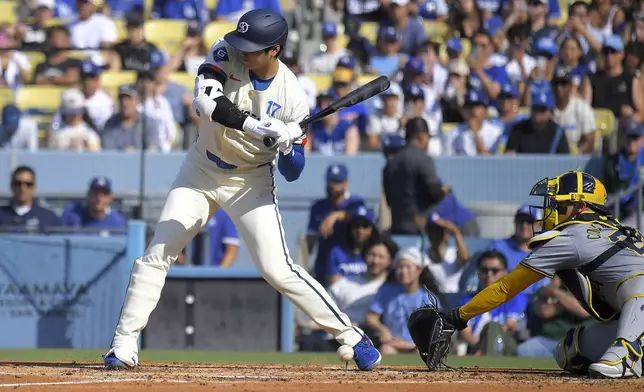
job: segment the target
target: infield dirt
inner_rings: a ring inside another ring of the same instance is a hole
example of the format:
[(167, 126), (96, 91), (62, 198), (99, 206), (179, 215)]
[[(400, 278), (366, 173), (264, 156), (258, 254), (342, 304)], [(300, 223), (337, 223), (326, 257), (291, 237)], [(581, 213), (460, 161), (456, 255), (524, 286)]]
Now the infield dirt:
[(125, 371), (107, 371), (98, 363), (27, 362), (0, 362), (0, 389), (9, 388), (24, 391), (165, 391), (188, 392), (217, 390), (239, 392), (262, 391), (308, 392), (329, 391), (392, 392), (415, 391), (432, 392), (436, 391), (465, 392), (500, 391), (573, 391), (577, 392), (596, 391), (615, 391), (617, 381), (621, 390), (644, 390), (644, 380), (596, 380), (568, 375), (559, 371), (539, 370), (514, 370), (471, 368), (430, 373), (419, 367), (391, 367), (383, 366), (372, 372), (360, 372), (354, 367), (320, 365), (313, 363), (304, 365), (222, 364), (155, 363), (143, 362), (137, 369)]

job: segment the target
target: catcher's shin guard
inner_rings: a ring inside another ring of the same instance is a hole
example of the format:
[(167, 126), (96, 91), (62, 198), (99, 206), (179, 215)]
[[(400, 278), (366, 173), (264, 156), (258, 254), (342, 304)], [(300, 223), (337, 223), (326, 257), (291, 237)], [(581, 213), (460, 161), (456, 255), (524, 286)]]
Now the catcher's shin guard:
[(560, 368), (574, 374), (587, 374), (592, 361), (586, 358), (581, 351), (579, 344), (580, 335), (584, 328), (583, 326), (569, 329), (564, 338), (559, 341), (555, 350), (555, 358)]
[(590, 365), (589, 369), (589, 373), (592, 377), (601, 378), (622, 378), (635, 377), (640, 378), (642, 375), (642, 363), (643, 351), (641, 343), (637, 340), (630, 342), (622, 338), (618, 338), (597, 363)]

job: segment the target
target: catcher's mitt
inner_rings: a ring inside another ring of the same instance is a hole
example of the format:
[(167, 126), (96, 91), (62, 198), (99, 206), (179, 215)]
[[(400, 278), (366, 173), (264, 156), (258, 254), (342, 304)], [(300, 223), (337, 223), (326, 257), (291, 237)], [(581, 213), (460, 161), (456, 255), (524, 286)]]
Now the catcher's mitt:
[(467, 328), (467, 323), (460, 319), (457, 308), (451, 311), (446, 311), (439, 308), (435, 295), (428, 290), (431, 303), (416, 309), (412, 312), (408, 320), (408, 328), (411, 336), (419, 352), (421, 358), (430, 371), (437, 370), (441, 365), (445, 366), (444, 360), (449, 350), (452, 335), (457, 330), (461, 330)]

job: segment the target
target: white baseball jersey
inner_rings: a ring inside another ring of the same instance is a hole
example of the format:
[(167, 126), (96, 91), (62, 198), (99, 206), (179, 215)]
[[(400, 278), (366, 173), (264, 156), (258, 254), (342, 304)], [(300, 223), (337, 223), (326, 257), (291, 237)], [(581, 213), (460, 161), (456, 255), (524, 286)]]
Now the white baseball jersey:
[[(242, 111), (248, 111), (260, 119), (271, 117), (284, 121), (285, 123), (302, 121), (309, 113), (308, 97), (295, 76), (280, 60), (279, 70), (266, 91), (258, 91), (254, 89), (248, 70), (243, 64), (239, 52), (222, 40), (218, 40), (212, 47), (204, 64), (210, 65), (215, 71), (224, 73), (227, 77), (224, 87), (224, 95)], [(200, 118), (199, 135), (189, 156), (199, 159), (198, 164), (202, 167), (208, 167), (213, 164), (212, 155), (231, 165), (241, 169), (250, 169), (273, 161), (276, 154), (276, 148), (270, 149), (264, 146), (262, 140), (246, 134), (242, 131), (225, 127), (206, 118)]]

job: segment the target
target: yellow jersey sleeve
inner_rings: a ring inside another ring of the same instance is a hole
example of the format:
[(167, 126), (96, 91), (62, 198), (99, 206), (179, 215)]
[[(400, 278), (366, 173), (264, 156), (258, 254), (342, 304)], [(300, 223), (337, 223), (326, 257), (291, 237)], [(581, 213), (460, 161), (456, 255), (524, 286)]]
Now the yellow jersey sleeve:
[(542, 279), (545, 275), (542, 274), (521, 264), (520, 264), (506, 276), (482, 290), (468, 302), (459, 308), (459, 312), (462, 319), (467, 321), (479, 315), (487, 312), (510, 300), (526, 288), (536, 282)]

